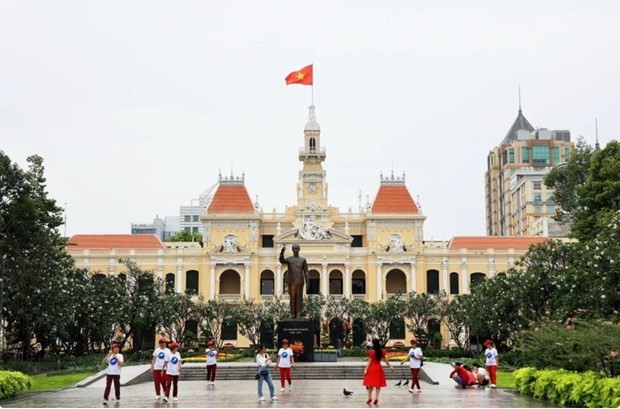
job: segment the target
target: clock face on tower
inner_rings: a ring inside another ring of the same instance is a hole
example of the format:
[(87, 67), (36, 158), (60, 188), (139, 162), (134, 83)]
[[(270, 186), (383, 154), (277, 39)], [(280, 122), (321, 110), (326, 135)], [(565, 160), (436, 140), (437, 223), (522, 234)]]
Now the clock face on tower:
[(318, 187), (317, 183), (309, 183), (307, 189), (310, 193), (315, 193), (317, 191)]

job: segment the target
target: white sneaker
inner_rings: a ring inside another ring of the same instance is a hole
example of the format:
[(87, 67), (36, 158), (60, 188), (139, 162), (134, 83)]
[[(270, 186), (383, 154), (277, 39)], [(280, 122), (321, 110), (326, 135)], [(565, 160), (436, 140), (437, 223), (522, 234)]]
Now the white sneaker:
[(279, 391), (281, 392), (285, 392), (285, 388), (283, 387), (281, 387)]
[(155, 400), (160, 400), (161, 398), (161, 396), (160, 395), (156, 395)]
[(274, 396), (270, 398), (272, 399), (270, 400), (274, 401), (278, 401), (278, 397), (276, 396)]
[(178, 402), (178, 398), (176, 397), (174, 397), (173, 400), (173, 402), (176, 402), (174, 403)]
[(292, 386), (290, 385), (289, 384), (288, 391), (288, 392), (292, 392), (293, 390)]
[(213, 381), (211, 382), (210, 383), (211, 386), (215, 386), (214, 382)]
[(258, 400), (262, 402), (263, 401), (265, 401), (265, 398), (263, 397), (259, 397), (259, 399)]
[(103, 400), (103, 405), (108, 405), (108, 400), (106, 399)]
[(490, 387), (491, 388), (495, 389), (496, 387), (496, 385), (495, 384), (491, 384)]
[(410, 388), (409, 387), (408, 392), (413, 393), (414, 393), (414, 389)]
[(169, 398), (164, 396), (163, 399), (164, 402), (168, 402), (169, 399), (167, 399)]

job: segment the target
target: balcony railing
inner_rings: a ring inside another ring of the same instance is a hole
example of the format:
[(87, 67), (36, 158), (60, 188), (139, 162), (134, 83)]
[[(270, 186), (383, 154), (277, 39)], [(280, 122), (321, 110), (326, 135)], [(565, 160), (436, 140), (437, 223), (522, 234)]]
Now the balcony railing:
[(352, 299), (356, 300), (357, 299), (361, 300), (365, 300), (366, 296), (366, 294), (352, 294)]
[(227, 302), (236, 302), (241, 300), (241, 294), (219, 294), (218, 296), (219, 300)]

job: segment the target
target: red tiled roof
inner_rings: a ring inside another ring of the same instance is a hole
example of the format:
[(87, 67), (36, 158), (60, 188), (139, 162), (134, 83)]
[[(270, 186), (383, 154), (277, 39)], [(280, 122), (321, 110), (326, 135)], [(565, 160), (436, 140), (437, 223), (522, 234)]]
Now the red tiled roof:
[(372, 206), (372, 213), (420, 213), (406, 186), (404, 185), (381, 185)]
[(67, 249), (109, 249), (113, 248), (118, 249), (161, 249), (166, 248), (156, 235), (151, 234), (139, 235), (124, 234), (110, 235), (102, 234), (100, 235), (73, 235), (68, 241)]
[(208, 208), (209, 213), (254, 213), (254, 206), (251, 201), (245, 186), (241, 185), (232, 185), (220, 184)]
[(474, 249), (485, 250), (490, 248), (504, 250), (513, 248), (511, 249), (527, 250), (531, 245), (543, 243), (549, 239), (546, 237), (510, 237), (488, 236), (481, 236), (479, 237), (453, 237), (448, 244), (448, 248), (453, 249)]

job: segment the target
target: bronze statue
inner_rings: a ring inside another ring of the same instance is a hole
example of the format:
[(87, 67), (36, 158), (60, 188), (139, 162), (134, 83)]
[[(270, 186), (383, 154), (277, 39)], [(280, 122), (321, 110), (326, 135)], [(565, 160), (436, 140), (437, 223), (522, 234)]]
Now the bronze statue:
[(294, 255), (290, 257), (284, 258), (284, 253), (287, 246), (283, 246), (279, 258), (279, 262), (283, 265), (288, 263), (288, 271), (286, 275), (286, 282), (288, 286), (290, 301), (291, 314), (293, 318), (298, 318), (298, 315), (301, 313), (303, 305), (303, 289), (307, 280), (308, 268), (306, 260), (304, 257), (299, 256), (300, 248), (298, 244), (293, 244), (292, 249)]

